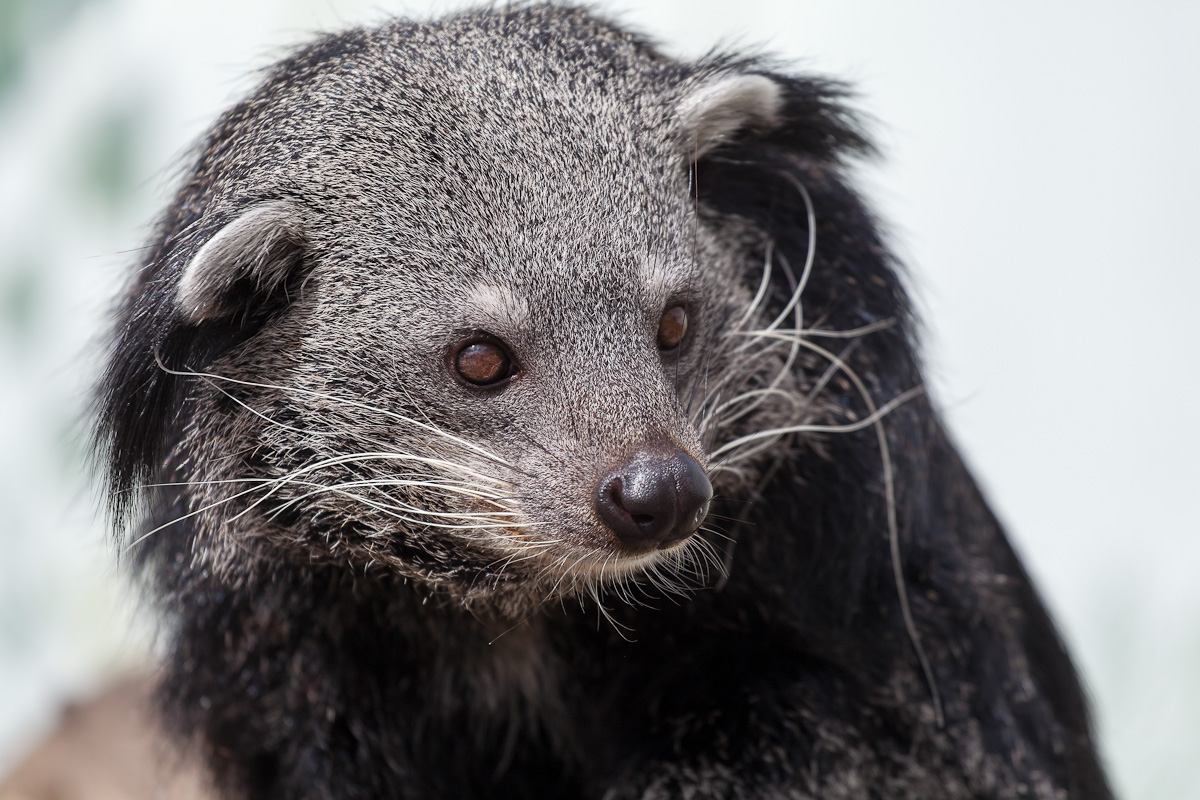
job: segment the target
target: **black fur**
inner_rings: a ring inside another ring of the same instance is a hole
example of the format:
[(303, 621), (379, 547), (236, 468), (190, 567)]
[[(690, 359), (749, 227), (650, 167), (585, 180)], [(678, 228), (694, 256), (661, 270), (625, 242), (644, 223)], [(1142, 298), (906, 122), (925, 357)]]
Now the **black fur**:
[[(157, 232), (153, 246), (119, 311), (99, 401), (96, 450), (107, 471), (110, 502), (132, 538), (165, 525), (133, 548), (170, 625), (161, 705), (180, 741), (200, 743), (222, 795), (255, 798), (785, 798), (1111, 797), (1093, 745), (1084, 695), (1064, 647), (1004, 534), (924, 396), (898, 407), (884, 418), (895, 472), (903, 570), (919, 636), (945, 713), (942, 723), (900, 611), (890, 555), (881, 457), (874, 430), (816, 437), (810, 450), (784, 457), (760, 495), (717, 498), (732, 566), (726, 583), (700, 588), (689, 599), (638, 604), (607, 597), (611, 621), (599, 622), (593, 603), (566, 600), (517, 618), (463, 606), (409, 575), (251, 537), (215, 564), (196, 555), (217, 547), (189, 487), (171, 486), (201, 454), (189, 448), (203, 382), (171, 373), (250, 358), (299, 291), (311, 256), (300, 242), (291, 291), (266, 298), (243, 286), (239, 314), (198, 324), (185, 320), (173, 303), (176, 285), (186, 265), (215, 231), (260, 200), (293, 199), (315, 209), (317, 200), (243, 176), (243, 195), (218, 198), (209, 182), (247, 129), (269, 144), (275, 133), (264, 105), (364, 56), (373, 33), (359, 31), (324, 39), (275, 68), (258, 94), (223, 117)], [(809, 234), (797, 181), (807, 188), (816, 212), (818, 250), (804, 298), (805, 316), (831, 331), (890, 321), (892, 325), (852, 343), (845, 357), (880, 404), (922, 383), (910, 306), (874, 219), (844, 181), (841, 159), (868, 149), (834, 83), (772, 76), (783, 87), (779, 126), (745, 129), (691, 166), (702, 223), (737, 240), (748, 229), (765, 234), (746, 243), (747, 285), (756, 283), (766, 241), (796, 269), (806, 260)], [(507, 26), (585, 63), (613, 63), (596, 81), (616, 80), (627, 52), (612, 40), (588, 38), (598, 25), (575, 11), (532, 8), (483, 16), (479, 24)], [(489, 705), (489, 672), (526, 658), (535, 650), (545, 695)], [(763, 70), (753, 60), (679, 66), (635, 40), (633, 51), (662, 82), (681, 84), (704, 70)], [(870, 413), (850, 383), (838, 375), (829, 383), (822, 402), (853, 420)], [(401, 562), (442, 561), (416, 534), (388, 545)], [(791, 290), (775, 284), (769, 316), (785, 306)], [(306, 510), (290, 509), (282, 527), (300, 530)], [(464, 561), (462, 572), (475, 581), (487, 571)], [(564, 41), (561, 18), (585, 32)], [(357, 536), (347, 521), (327, 536)], [(841, 353), (844, 343), (813, 339)], [(282, 127), (277, 151), (289, 152)]]

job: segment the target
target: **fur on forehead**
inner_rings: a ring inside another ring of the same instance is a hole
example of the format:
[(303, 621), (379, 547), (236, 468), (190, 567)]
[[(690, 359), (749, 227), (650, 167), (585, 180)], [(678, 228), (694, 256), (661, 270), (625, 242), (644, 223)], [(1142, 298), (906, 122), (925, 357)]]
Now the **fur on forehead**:
[(553, 265), (537, 264), (525, 268), (525, 281), (509, 280), (501, 283), (495, 282), (494, 276), (481, 278), (466, 290), (463, 307), (471, 317), (469, 321), (484, 325), (493, 323), (505, 328), (521, 329), (536, 323), (540, 315), (553, 310), (535, 305), (538, 301), (572, 305), (571, 299), (590, 301), (593, 290), (607, 283), (636, 304), (637, 299), (649, 307), (656, 308), (675, 296), (695, 290), (697, 281), (702, 278), (696, 265), (683, 253), (673, 254), (646, 254), (604, 267), (593, 267), (589, 274), (577, 269), (556, 269)]

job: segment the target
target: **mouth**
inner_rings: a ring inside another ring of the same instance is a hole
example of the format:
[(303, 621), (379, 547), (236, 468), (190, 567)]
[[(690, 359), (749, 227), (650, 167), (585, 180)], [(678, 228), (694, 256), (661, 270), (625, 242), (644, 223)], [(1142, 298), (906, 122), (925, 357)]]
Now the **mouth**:
[[(612, 481), (600, 490), (622, 500), (605, 514), (599, 509), (571, 509), (571, 513), (537, 514), (543, 509), (528, 509), (529, 517), (489, 536), (493, 560), (492, 569), (505, 573), (501, 581), (514, 590), (524, 584), (528, 593), (541, 597), (586, 594), (620, 585), (619, 594), (646, 578), (648, 585), (669, 584), (682, 590), (707, 581), (705, 576), (721, 569), (713, 545), (697, 534), (710, 513), (712, 494), (707, 482), (691, 496), (677, 491), (646, 513), (639, 507), (628, 513), (636, 498), (628, 484), (611, 488)], [(624, 528), (610, 524), (613, 518), (624, 523)]]
[(668, 551), (681, 546), (689, 540), (690, 540), (694, 532), (685, 535), (663, 541), (655, 549), (658, 551)]

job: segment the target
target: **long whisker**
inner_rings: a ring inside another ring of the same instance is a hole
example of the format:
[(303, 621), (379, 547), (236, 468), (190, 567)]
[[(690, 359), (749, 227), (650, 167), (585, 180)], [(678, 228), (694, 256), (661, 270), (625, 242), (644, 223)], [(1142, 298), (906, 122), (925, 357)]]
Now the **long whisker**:
[[(471, 477), (503, 485), (508, 483), (470, 469), (459, 463), (402, 453), (388, 452), (347, 454), (324, 459), (297, 469), (283, 476), (262, 480), (256, 485), (181, 515), (146, 532), (122, 548), (122, 555), (148, 539), (154, 534), (185, 520), (214, 509), (265, 488), (267, 492), (229, 520), (234, 521), (263, 503), (279, 489), (304, 475), (333, 466), (373, 460), (412, 462), (462, 473)], [(486, 492), (479, 492), (479, 499), (487, 499)]]
[(877, 409), (865, 384), (857, 373), (833, 353), (811, 342), (797, 337), (805, 347), (837, 364), (839, 368), (851, 381), (871, 412), (869, 416), (854, 425), (862, 429), (869, 420), (875, 428), (882, 461), (890, 552), (893, 571), (902, 616), (908, 634), (930, 690), (938, 727), (944, 726), (944, 711), (940, 695), (929, 660), (922, 644), (909, 603), (906, 580), (903, 573), (899, 537), (893, 469), (886, 433), (880, 421), (886, 414), (880, 412), (890, 411), (923, 391), (923, 387), (914, 387)]
[(861, 420), (852, 423), (838, 424), (801, 424), (767, 429), (748, 434), (723, 445), (711, 454), (710, 458), (715, 458), (724, 453), (750, 442), (792, 433), (852, 433), (875, 425), (885, 416), (924, 392), (924, 387), (918, 386), (905, 391)]
[(379, 511), (395, 519), (425, 527), (450, 530), (466, 530), (471, 531), (489, 528), (512, 528), (512, 521), (481, 522), (473, 520), (462, 524), (439, 523), (411, 516), (391, 505), (375, 501), (356, 493), (329, 488), (328, 491), (335, 493)]
[(411, 418), (389, 409), (372, 406), (353, 399), (335, 396), (309, 389), (248, 381), (216, 374), (170, 369), (155, 354), (159, 368), (169, 374), (182, 377), (192, 377), (225, 382), (252, 388), (268, 389), (305, 395), (369, 411), (404, 423), (444, 438), (488, 460), (508, 468), (513, 467), (498, 456), (477, 443), (454, 435), (434, 425)]

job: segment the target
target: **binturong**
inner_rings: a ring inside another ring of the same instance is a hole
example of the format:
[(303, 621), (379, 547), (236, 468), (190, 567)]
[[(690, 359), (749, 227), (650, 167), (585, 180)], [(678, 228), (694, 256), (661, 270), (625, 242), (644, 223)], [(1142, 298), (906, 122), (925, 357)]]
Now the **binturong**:
[(202, 144), (117, 310), (98, 398), (95, 441), (123, 559), (140, 576), (161, 617), (165, 644), (158, 707), (180, 751), (200, 753), (222, 798), (822, 798), (1109, 798), (1081, 688), (1068, 656), (1030, 581), (924, 393), (910, 304), (874, 217), (846, 181), (849, 161), (870, 151), (838, 82), (788, 75), (759, 59), (728, 55), (681, 63), (585, 10), (554, 5), (494, 9), (325, 36), (272, 67), (257, 91), (221, 116)]

